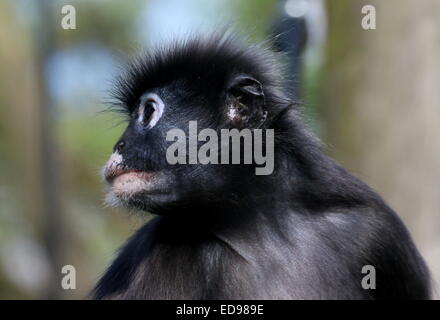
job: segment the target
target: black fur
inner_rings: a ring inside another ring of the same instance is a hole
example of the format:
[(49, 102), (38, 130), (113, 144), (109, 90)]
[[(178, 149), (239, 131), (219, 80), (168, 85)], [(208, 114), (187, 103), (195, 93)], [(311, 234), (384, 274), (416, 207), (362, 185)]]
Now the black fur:
[[(430, 299), (429, 272), (401, 221), (376, 193), (325, 155), (317, 141), (304, 126), (298, 106), (283, 93), (282, 78), (270, 53), (257, 47), (243, 48), (230, 38), (213, 37), (209, 40), (197, 39), (181, 43), (158, 51), (134, 62), (121, 79), (115, 93), (120, 105), (131, 115), (140, 96), (147, 91), (158, 92), (168, 108), (159, 124), (149, 132), (136, 132), (131, 121), (123, 138), (128, 145), (124, 154), (128, 166), (141, 170), (168, 170), (173, 176), (173, 184), (168, 191), (173, 194), (172, 200), (164, 202), (149, 200), (148, 194), (129, 205), (158, 214), (138, 231), (121, 250), (118, 256), (93, 290), (93, 299), (399, 299)], [(275, 129), (275, 170), (271, 176), (255, 176), (252, 166), (238, 165), (183, 165), (171, 167), (165, 163), (165, 131), (173, 127), (185, 128), (189, 120), (198, 120), (203, 126), (218, 129), (229, 125), (223, 119), (226, 87), (235, 77), (243, 74), (257, 80), (263, 88), (267, 118), (260, 127)], [(361, 287), (363, 265), (372, 265), (376, 268), (377, 286), (376, 290), (366, 290)]]

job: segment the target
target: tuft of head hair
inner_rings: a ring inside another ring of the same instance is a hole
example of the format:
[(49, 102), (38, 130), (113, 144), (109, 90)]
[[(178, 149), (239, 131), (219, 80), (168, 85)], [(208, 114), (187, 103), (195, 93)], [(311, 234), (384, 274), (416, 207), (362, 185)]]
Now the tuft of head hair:
[(134, 109), (138, 98), (147, 90), (166, 86), (177, 80), (187, 80), (197, 84), (202, 92), (210, 92), (214, 89), (222, 89), (231, 78), (240, 74), (246, 74), (258, 80), (266, 90), (265, 94), (269, 100), (274, 93), (278, 98), (284, 98), (281, 86), (282, 82), (281, 69), (275, 54), (268, 49), (258, 45), (248, 45), (242, 40), (234, 36), (222, 34), (213, 34), (206, 37), (196, 36), (183, 40), (175, 41), (168, 45), (156, 48), (141, 55), (129, 62), (124, 72), (116, 81), (112, 94), (114, 105), (129, 113)]

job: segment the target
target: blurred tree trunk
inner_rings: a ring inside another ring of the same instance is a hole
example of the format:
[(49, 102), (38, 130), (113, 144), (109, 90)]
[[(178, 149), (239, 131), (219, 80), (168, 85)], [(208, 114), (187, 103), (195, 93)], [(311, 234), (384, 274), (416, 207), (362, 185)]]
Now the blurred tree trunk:
[[(0, 128), (5, 133), (6, 151), (11, 180), (8, 185), (15, 188), (15, 195), (18, 199), (19, 203), (18, 213), (31, 227), (31, 234), (27, 235), (37, 239), (37, 243), (42, 245), (46, 254), (50, 270), (46, 271), (48, 277), (42, 284), (41, 291), (36, 298), (59, 298), (61, 291), (61, 265), (63, 249), (61, 210), (61, 187), (57, 174), (57, 167), (55, 159), (57, 153), (52, 136), (51, 109), (52, 105), (48, 95), (44, 75), (44, 64), (51, 49), (51, 38), (49, 25), (44, 26), (30, 36), (26, 30), (14, 20), (14, 16), (11, 12), (12, 8), (7, 3), (0, 2), (0, 59), (2, 63), (2, 71), (0, 75), (0, 101), (2, 105), (0, 112)], [(41, 13), (43, 25), (48, 18), (49, 10)], [(33, 52), (32, 40), (39, 44), (39, 52)]]
[(51, 266), (53, 269), (53, 274), (47, 290), (46, 298), (53, 299), (60, 298), (62, 295), (61, 280), (59, 276), (63, 265), (64, 250), (65, 246), (62, 213), (62, 185), (60, 177), (59, 150), (56, 144), (56, 139), (54, 135), (55, 107), (53, 100), (49, 95), (45, 73), (45, 68), (48, 61), (55, 50), (55, 30), (62, 26), (56, 25), (55, 12), (55, 7), (50, 0), (40, 0), (37, 7), (39, 11), (39, 21), (37, 30), (37, 34), (34, 34), (34, 40), (38, 50), (36, 64), (37, 78), (38, 88), (40, 92), (40, 110), (41, 116), (39, 125), (40, 167), (42, 178), (41, 182), (43, 206), (44, 205), (42, 218), (44, 222), (42, 230), (42, 238), (50, 260)]
[[(339, 0), (327, 2), (329, 17), (329, 34), (327, 50), (326, 75), (324, 82), (324, 104), (326, 139), (331, 154), (346, 167), (378, 191), (393, 208), (397, 211), (409, 228), (437, 281), (440, 282), (440, 2), (436, 0), (415, 1), (411, 0)], [(361, 28), (362, 5), (375, 5), (377, 30), (365, 30)]]

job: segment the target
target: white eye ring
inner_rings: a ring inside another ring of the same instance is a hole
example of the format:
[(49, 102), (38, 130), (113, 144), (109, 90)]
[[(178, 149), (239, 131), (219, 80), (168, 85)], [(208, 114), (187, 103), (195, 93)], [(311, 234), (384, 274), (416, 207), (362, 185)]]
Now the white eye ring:
[[(157, 94), (153, 93), (147, 93), (142, 95), (140, 99), (140, 103), (138, 111), (138, 117), (137, 122), (144, 125), (146, 121), (149, 121), (147, 128), (150, 129), (154, 127), (162, 116), (164, 109), (164, 104), (161, 98)], [(151, 115), (149, 119), (145, 119), (145, 106), (149, 103), (153, 106), (154, 110), (153, 114)]]

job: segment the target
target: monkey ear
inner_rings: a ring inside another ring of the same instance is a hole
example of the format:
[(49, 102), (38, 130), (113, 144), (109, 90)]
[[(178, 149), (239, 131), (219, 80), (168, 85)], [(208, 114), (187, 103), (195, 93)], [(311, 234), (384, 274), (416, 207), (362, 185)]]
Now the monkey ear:
[(255, 128), (260, 126), (265, 121), (267, 114), (265, 103), (265, 98), (262, 85), (258, 80), (246, 75), (241, 75), (234, 78), (229, 85), (227, 91), (227, 105), (226, 118), (234, 125), (238, 127), (246, 127)]

